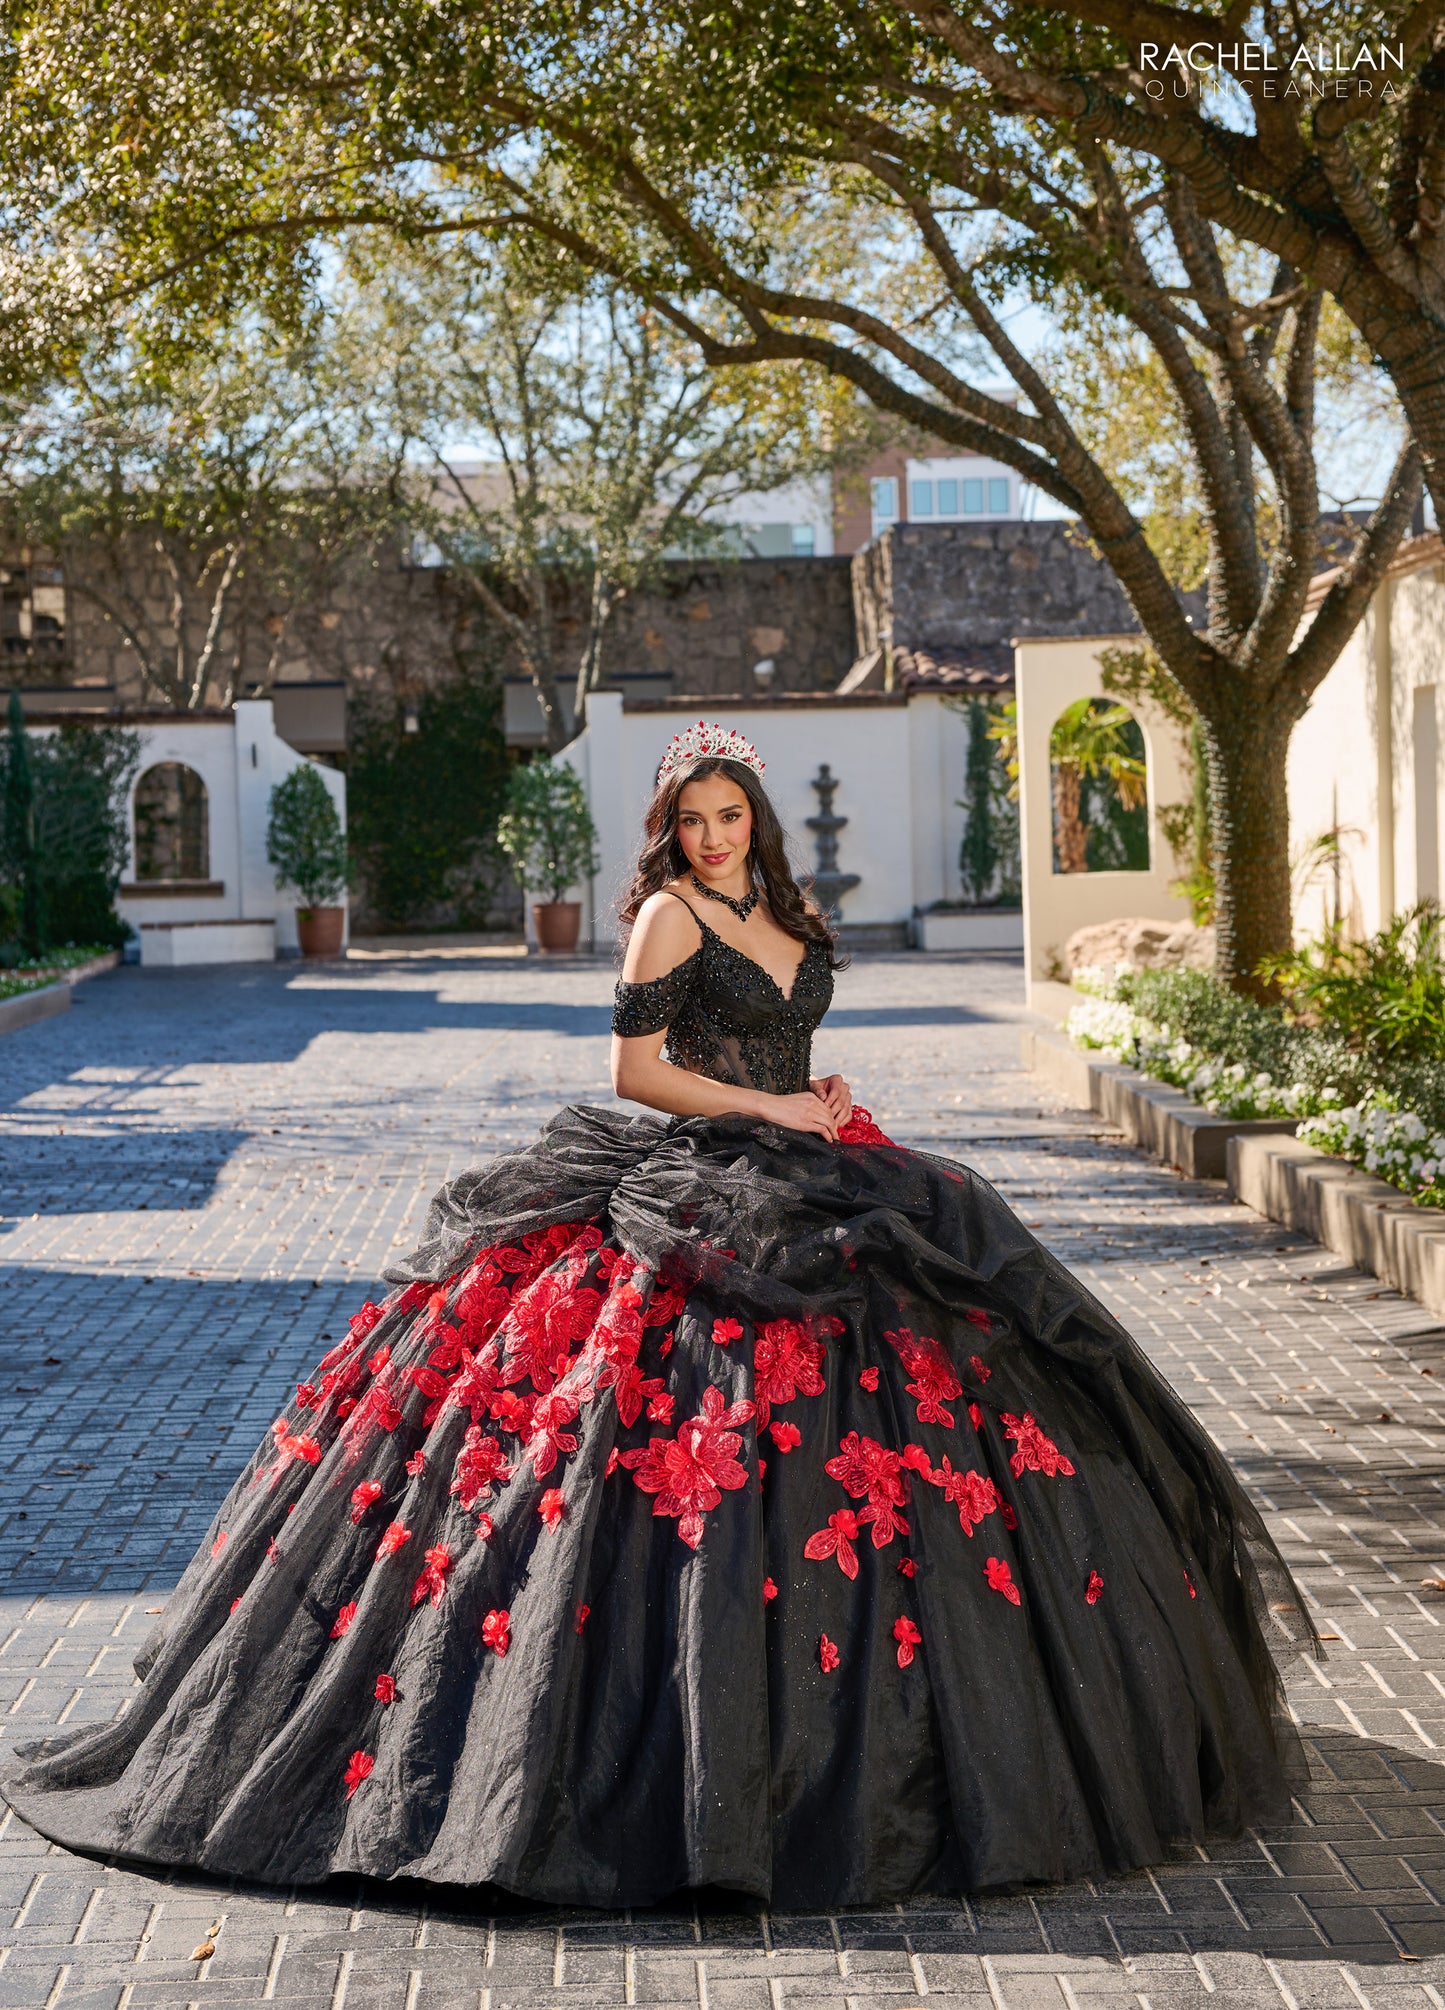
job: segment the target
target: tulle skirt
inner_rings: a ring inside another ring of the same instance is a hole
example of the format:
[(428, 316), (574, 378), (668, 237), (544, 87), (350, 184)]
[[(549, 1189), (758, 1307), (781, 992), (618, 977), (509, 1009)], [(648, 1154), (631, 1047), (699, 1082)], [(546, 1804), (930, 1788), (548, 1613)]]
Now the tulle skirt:
[(667, 1121), (568, 1107), (531, 1146), (458, 1178), (435, 1198), (423, 1246), (302, 1383), (222, 1506), (138, 1664), (145, 1682), (120, 1721), (49, 1740), (3, 1791), (34, 1828), (73, 1848), (289, 1883), (345, 1872), (492, 1887), (546, 1901), (629, 1907), (690, 1887), (719, 1887), (797, 1909), (1121, 1872), (1162, 1860), (1173, 1843), (1283, 1819), (1303, 1767), (1268, 1642), (1312, 1644), (1286, 1569), (1219, 1451), (1124, 1330), (967, 1167), (889, 1144), (862, 1118), (842, 1145), (743, 1119)]

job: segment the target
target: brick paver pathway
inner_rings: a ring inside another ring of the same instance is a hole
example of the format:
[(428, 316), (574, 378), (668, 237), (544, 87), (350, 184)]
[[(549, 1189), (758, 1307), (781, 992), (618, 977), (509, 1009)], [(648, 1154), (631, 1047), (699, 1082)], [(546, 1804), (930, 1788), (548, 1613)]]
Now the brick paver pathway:
[[(891, 1133), (970, 1158), (1121, 1315), (1205, 1420), (1266, 1508), (1330, 1643), (1324, 1666), (1294, 1664), (1290, 1693), (1311, 1745), (1315, 1779), (1291, 1830), (1184, 1854), (1152, 1874), (1101, 1885), (830, 1917), (777, 1917), (712, 1905), (625, 1916), (486, 1909), (380, 1886), (282, 1893), (138, 1873), (53, 1850), (8, 1814), (0, 1824), (0, 2010), (120, 2010), (274, 2002), (291, 2010), (524, 2010), (640, 2004), (712, 2010), (1093, 2010), (1093, 2004), (1311, 2010), (1445, 2010), (1445, 1598), (1442, 1408), (1445, 1334), (1422, 1310), (1203, 1187), (1168, 1174), (1054, 1103), (1016, 1064), (1022, 981), (1008, 961), (861, 960), (843, 983), (819, 1060), (842, 1067)], [(0, 1507), (0, 1726), (5, 1746), (126, 1707), (133, 1650), (284, 1391), (413, 1233), (434, 1185), (477, 1155), (528, 1135), (560, 1100), (604, 1100), (608, 970), (487, 960), (114, 975), (83, 988), (72, 1014), (0, 1040), (0, 1263), (4, 1263)]]

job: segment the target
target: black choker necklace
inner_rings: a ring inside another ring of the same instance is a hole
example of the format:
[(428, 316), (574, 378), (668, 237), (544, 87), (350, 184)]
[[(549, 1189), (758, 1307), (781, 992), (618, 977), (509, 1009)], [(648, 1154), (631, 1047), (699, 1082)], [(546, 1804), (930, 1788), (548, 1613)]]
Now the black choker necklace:
[(690, 875), (694, 887), (705, 897), (720, 902), (729, 907), (739, 920), (745, 922), (758, 904), (760, 899), (760, 889), (755, 885), (742, 900), (731, 897), (706, 885), (694, 871)]

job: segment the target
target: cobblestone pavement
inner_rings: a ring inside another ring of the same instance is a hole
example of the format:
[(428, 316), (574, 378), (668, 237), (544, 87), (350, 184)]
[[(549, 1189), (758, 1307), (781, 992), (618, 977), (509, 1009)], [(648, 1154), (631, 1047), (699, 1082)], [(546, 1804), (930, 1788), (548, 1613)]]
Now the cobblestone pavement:
[[(1295, 1662), (1289, 1685), (1315, 1770), (1292, 1829), (1180, 1855), (1154, 1873), (1117, 1882), (832, 1917), (765, 1916), (717, 1903), (632, 1915), (503, 1911), (380, 1885), (288, 1893), (140, 1874), (52, 1849), (8, 1814), (0, 1824), (0, 2010), (120, 2010), (274, 2002), (291, 2010), (519, 2010), (640, 2004), (714, 2010), (1093, 2010), (1093, 2005), (1445, 2010), (1445, 1594), (1442, 1410), (1445, 1334), (1425, 1313), (1312, 1245), (1159, 1168), (1050, 1099), (1016, 1063), (1022, 980), (1008, 960), (860, 959), (819, 1046), (893, 1135), (968, 1157), (1125, 1320), (1197, 1410), (1266, 1508), (1330, 1646), (1324, 1666)], [(129, 1658), (283, 1392), (415, 1232), (430, 1190), (464, 1162), (531, 1133), (560, 1100), (604, 1101), (608, 969), (488, 958), (204, 972), (118, 972), (81, 988), (72, 1013), (0, 1040), (0, 1398), (0, 1730), (5, 1750), (56, 1725), (114, 1716), (134, 1687)]]

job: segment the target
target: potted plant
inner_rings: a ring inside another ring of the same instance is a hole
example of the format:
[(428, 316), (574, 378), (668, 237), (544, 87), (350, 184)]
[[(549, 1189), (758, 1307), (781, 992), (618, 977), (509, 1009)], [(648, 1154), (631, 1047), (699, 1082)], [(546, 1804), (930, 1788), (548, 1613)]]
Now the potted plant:
[(297, 767), (270, 792), (266, 855), (275, 872), (277, 887), (290, 886), (298, 894), (297, 927), (302, 955), (308, 957), (334, 956), (341, 951), (346, 911), (339, 901), (348, 881), (349, 866), (346, 840), (334, 802), (316, 767), (309, 762)]
[(532, 904), (538, 947), (545, 953), (575, 953), (580, 933), (581, 903), (563, 899), (571, 885), (597, 871), (596, 832), (579, 778), (570, 766), (542, 756), (514, 769), (508, 784), (506, 809), (497, 827), (497, 839), (526, 895), (537, 890), (547, 897)]

